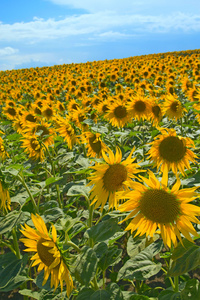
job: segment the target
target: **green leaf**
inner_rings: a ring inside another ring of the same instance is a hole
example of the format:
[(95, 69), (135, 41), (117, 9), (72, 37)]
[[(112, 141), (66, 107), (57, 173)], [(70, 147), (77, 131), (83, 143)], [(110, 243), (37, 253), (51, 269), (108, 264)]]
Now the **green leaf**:
[(94, 290), (90, 288), (83, 288), (79, 293), (77, 297), (77, 300), (90, 300), (90, 298), (92, 295), (93, 293), (94, 295)]
[(124, 265), (119, 271), (117, 279), (117, 281), (123, 279), (129, 279), (131, 280), (136, 279), (141, 280), (145, 280), (158, 273), (161, 269), (162, 265), (161, 263), (157, 263), (157, 264), (151, 261), (152, 255), (153, 254), (143, 251), (137, 255), (133, 258), (128, 260)]
[(51, 287), (51, 277), (50, 275), (46, 283), (44, 284), (46, 285), (42, 285), (44, 278), (44, 270), (42, 270), (38, 275), (34, 281), (33, 281), (40, 289), (44, 289), (50, 291), (54, 289), (52, 288)]
[(111, 283), (111, 285), (110, 283), (106, 289), (109, 293), (110, 292), (111, 295), (110, 300), (122, 300), (124, 299), (123, 296), (122, 292), (120, 288), (117, 284), (118, 283)]
[(200, 281), (194, 278), (192, 279), (187, 281), (185, 286), (184, 290), (181, 291), (181, 299), (184, 300), (195, 300), (200, 299)]
[(25, 281), (30, 280), (26, 277), (18, 276), (21, 270), (23, 270), (27, 261), (28, 257), (28, 255), (26, 255), (21, 259), (12, 258), (14, 259), (0, 271), (0, 291), (8, 291), (12, 290), (20, 285)]
[(54, 207), (45, 211), (45, 216), (46, 222), (51, 222), (59, 218), (64, 216), (64, 214), (62, 209), (58, 207)]
[(89, 282), (94, 278), (96, 272), (98, 260), (95, 252), (93, 249), (86, 246), (86, 247), (83, 248), (82, 253), (78, 256), (76, 261), (75, 264), (75, 269), (74, 274), (76, 279), (82, 284), (88, 286)]
[(104, 299), (109, 300), (111, 299), (111, 295), (108, 291), (104, 290), (98, 290), (96, 291), (91, 295), (90, 300), (106, 300)]
[(17, 288), (24, 283), (30, 280), (31, 280), (31, 279), (25, 276), (17, 275), (10, 281), (9, 281), (8, 285), (5, 286), (7, 287), (0, 289), (1, 292), (7, 292), (12, 291)]
[(171, 267), (169, 270), (167, 275), (170, 276), (178, 276), (188, 272), (198, 267), (200, 263), (200, 247), (194, 245), (188, 249), (183, 255), (173, 262)]
[(14, 226), (15, 227), (18, 224), (22, 223), (27, 220), (28, 216), (26, 212), (23, 212), (13, 211), (9, 213), (6, 216), (1, 218), (0, 221), (0, 234), (3, 234), (7, 232), (10, 232)]
[(127, 243), (127, 253), (130, 257), (134, 257), (139, 253), (145, 248), (146, 240), (146, 238), (142, 239), (141, 238), (137, 239), (135, 239), (131, 236), (130, 236)]
[(82, 195), (86, 197), (87, 198), (88, 198), (91, 188), (85, 185), (81, 185), (75, 184), (77, 185), (72, 185), (69, 189), (67, 193), (67, 196), (77, 196)]
[(93, 246), (95, 247), (93, 248), (95, 252), (98, 259), (99, 259), (107, 252), (108, 248), (107, 244), (105, 242), (101, 242), (99, 243)]
[(130, 298), (130, 300), (149, 300), (150, 298), (148, 296), (136, 294), (134, 296), (133, 294)]
[(47, 186), (56, 182), (60, 180), (61, 179), (63, 178), (61, 177), (49, 177), (51, 178), (47, 178), (45, 182), (46, 186)]
[[(174, 250), (171, 257), (173, 259), (171, 260), (176, 260), (181, 257), (192, 247), (194, 247), (194, 245), (194, 243), (193, 243), (188, 240), (184, 238), (183, 240), (182, 238), (182, 243), (179, 242), (177, 246)], [(199, 246), (195, 246), (197, 249), (198, 247)]]
[(40, 300), (41, 300), (40, 293), (35, 291), (33, 291), (26, 289), (21, 290), (19, 292), (20, 294), (28, 297), (33, 299)]
[(79, 220), (79, 218), (72, 218), (71, 216), (67, 215), (63, 217), (58, 220), (56, 224), (56, 229), (60, 230), (64, 230), (67, 233)]
[[(179, 292), (175, 292), (171, 290), (165, 290), (161, 292), (158, 297), (158, 300), (182, 300)], [(196, 298), (195, 300), (197, 300)]]
[(107, 220), (102, 220), (102, 222), (101, 222), (87, 230), (87, 233), (90, 238), (92, 238), (95, 243), (97, 242), (101, 242), (106, 241), (112, 237), (113, 237), (115, 233), (119, 231), (120, 227), (118, 225), (117, 220), (111, 218)]
[(108, 248), (107, 250), (101, 258), (98, 263), (98, 265), (103, 271), (107, 269), (110, 266), (112, 266), (119, 262), (121, 258), (122, 250), (117, 248), (118, 247), (111, 247), (113, 248)]

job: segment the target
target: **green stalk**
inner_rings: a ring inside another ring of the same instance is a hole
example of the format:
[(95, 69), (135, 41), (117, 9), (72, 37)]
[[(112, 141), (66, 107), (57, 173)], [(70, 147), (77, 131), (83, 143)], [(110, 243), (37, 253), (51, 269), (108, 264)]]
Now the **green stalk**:
[(105, 276), (106, 270), (104, 270), (103, 273), (103, 289), (105, 289)]
[(30, 190), (25, 181), (23, 177), (23, 173), (21, 177), (18, 173), (17, 177), (21, 183), (22, 183), (29, 195), (33, 206), (34, 207), (34, 211), (39, 214), (39, 211), (34, 198)]
[[(50, 163), (52, 167), (52, 172), (54, 177), (56, 177), (55, 168), (53, 161), (51, 157), (51, 155), (48, 148), (44, 143), (42, 143), (44, 146), (48, 155)], [(60, 193), (59, 185), (57, 184), (56, 183), (56, 188), (58, 200), (59, 206), (61, 209), (63, 206), (61, 202)]]
[[(93, 213), (93, 209), (94, 209), (93, 205), (91, 206), (89, 202), (89, 214), (88, 223), (88, 227), (91, 228), (92, 227)], [(89, 241), (89, 245), (92, 249), (94, 245), (93, 246), (93, 241), (90, 237), (89, 239), (88, 243)]]
[(15, 251), (15, 253), (18, 259), (22, 258), (21, 257), (20, 253), (19, 248), (17, 237), (16, 230), (14, 226), (12, 229), (13, 242)]
[[(173, 281), (171, 277), (168, 277), (170, 281), (171, 285), (173, 289), (174, 290), (175, 290), (175, 286)], [(163, 268), (160, 269), (163, 270), (164, 273), (167, 274), (167, 271)]]
[(175, 276), (174, 279), (174, 290), (175, 292), (179, 292), (179, 276)]

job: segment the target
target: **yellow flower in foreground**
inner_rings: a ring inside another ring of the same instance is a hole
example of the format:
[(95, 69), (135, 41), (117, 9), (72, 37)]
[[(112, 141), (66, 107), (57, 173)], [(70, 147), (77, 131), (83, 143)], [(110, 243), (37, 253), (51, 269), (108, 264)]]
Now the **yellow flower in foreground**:
[(131, 230), (131, 233), (137, 229), (136, 235), (144, 235), (152, 237), (159, 227), (165, 246), (166, 245), (171, 246), (172, 242), (176, 247), (177, 243), (177, 237), (182, 243), (181, 234), (183, 234), (189, 241), (193, 241), (190, 234), (196, 236), (198, 235), (190, 222), (200, 223), (195, 215), (200, 216), (200, 207), (199, 207), (189, 203), (197, 197), (196, 191), (197, 187), (191, 188), (187, 188), (179, 190), (181, 183), (179, 178), (170, 191), (167, 185), (168, 176), (163, 176), (161, 183), (158, 181), (153, 172), (149, 171), (149, 179), (140, 176), (141, 180), (148, 185), (146, 186), (137, 182), (132, 182), (131, 187), (132, 190), (128, 192), (119, 192), (117, 196), (120, 199), (126, 197), (127, 201), (118, 207), (121, 212), (131, 212), (122, 222), (131, 218), (133, 218), (125, 230)]
[(11, 199), (10, 198), (9, 191), (3, 187), (1, 180), (0, 183), (0, 209), (2, 209), (6, 211), (7, 211), (8, 208), (10, 210)]
[(186, 137), (177, 136), (175, 129), (166, 129), (160, 128), (161, 135), (156, 136), (154, 140), (151, 144), (153, 145), (147, 154), (149, 154), (148, 158), (154, 162), (157, 166), (157, 170), (161, 165), (161, 172), (167, 172), (171, 169), (176, 176), (179, 170), (185, 176), (185, 168), (190, 169), (189, 161), (194, 162), (197, 157), (189, 148), (196, 148), (193, 142), (190, 138)]
[(134, 148), (126, 159), (122, 162), (122, 155), (121, 150), (117, 147), (115, 155), (109, 148), (107, 149), (108, 157), (104, 151), (101, 152), (105, 162), (98, 163), (90, 168), (96, 170), (89, 179), (92, 181), (88, 185), (94, 185), (91, 190), (90, 199), (94, 201), (92, 201), (91, 205), (95, 203), (95, 209), (101, 205), (101, 212), (108, 199), (109, 205), (109, 209), (118, 209), (118, 202), (115, 196), (117, 190), (118, 191), (128, 189), (127, 186), (132, 180), (132, 178), (136, 177), (135, 174), (141, 172), (137, 163), (132, 162), (136, 159), (131, 157), (134, 151)]
[(52, 227), (51, 234), (47, 230), (47, 228), (42, 218), (38, 215), (33, 215), (32, 213), (31, 217), (36, 229), (34, 229), (25, 224), (25, 227), (22, 227), (21, 233), (27, 238), (21, 238), (20, 241), (22, 241), (27, 248), (23, 251), (32, 252), (37, 252), (30, 260), (34, 260), (32, 267), (39, 264), (38, 268), (38, 272), (44, 269), (44, 279), (42, 285), (46, 283), (51, 274), (51, 287), (55, 287), (54, 291), (57, 289), (59, 282), (61, 287), (61, 292), (63, 289), (63, 280), (66, 284), (67, 294), (68, 298), (73, 288), (73, 282), (70, 274), (66, 264), (57, 245), (57, 233), (53, 224)]

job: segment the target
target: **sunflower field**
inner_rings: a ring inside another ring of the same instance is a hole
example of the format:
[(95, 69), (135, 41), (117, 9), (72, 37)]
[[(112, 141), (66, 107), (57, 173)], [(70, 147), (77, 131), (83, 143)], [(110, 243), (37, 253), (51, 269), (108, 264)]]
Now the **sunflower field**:
[(168, 300), (172, 299), (195, 300), (200, 298), (200, 166), (200, 49), (177, 52), (172, 52), (101, 61), (6, 71), (0, 71), (0, 277), (0, 299), (75, 300), (116, 300), (149, 299)]

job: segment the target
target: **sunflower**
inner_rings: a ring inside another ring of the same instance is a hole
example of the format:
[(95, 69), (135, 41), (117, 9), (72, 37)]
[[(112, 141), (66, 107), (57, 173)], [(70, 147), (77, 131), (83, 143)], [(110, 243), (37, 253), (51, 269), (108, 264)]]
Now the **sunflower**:
[(131, 152), (127, 158), (122, 162), (122, 155), (121, 150), (117, 147), (115, 155), (108, 147), (107, 149), (108, 157), (104, 151), (102, 151), (102, 155), (105, 162), (100, 163), (96, 163), (96, 165), (91, 167), (95, 171), (90, 178), (91, 182), (87, 185), (94, 185), (91, 190), (90, 200), (92, 200), (91, 205), (95, 203), (95, 209), (101, 205), (101, 213), (103, 210), (103, 208), (107, 201), (108, 200), (109, 205), (109, 209), (117, 209), (118, 205), (118, 202), (115, 196), (116, 191), (127, 189), (127, 185), (132, 179), (136, 177), (135, 174), (141, 172), (141, 170), (138, 170), (139, 166), (137, 163), (132, 162), (136, 159), (131, 157), (135, 149), (133, 148)]
[(28, 156), (34, 160), (38, 160), (43, 161), (45, 156), (44, 151), (45, 150), (43, 145), (40, 142), (37, 136), (32, 135), (32, 136), (26, 134), (24, 135), (23, 136), (23, 143), (21, 146), (22, 148), (26, 148), (25, 149), (24, 151), (30, 155)]
[(143, 94), (140, 90), (137, 94), (131, 98), (129, 103), (128, 106), (128, 111), (131, 115), (134, 118), (138, 120), (150, 119), (149, 118), (151, 110), (151, 107), (149, 99), (143, 95)]
[(42, 110), (42, 114), (46, 120), (52, 120), (55, 116), (55, 112), (54, 108), (50, 105), (47, 104), (43, 106)]
[(3, 107), (2, 112), (7, 118), (7, 119), (11, 120), (15, 120), (13, 119), (17, 118), (18, 114), (17, 108), (12, 106), (5, 106), (7, 107)]
[(67, 296), (69, 296), (72, 291), (73, 287), (73, 282), (69, 271), (60, 249), (59, 249), (57, 241), (57, 232), (53, 224), (49, 233), (47, 228), (42, 218), (37, 214), (36, 216), (31, 213), (31, 217), (36, 229), (31, 228), (27, 224), (20, 230), (25, 237), (19, 240), (28, 248), (23, 251), (32, 252), (37, 252), (30, 260), (34, 260), (32, 267), (39, 264), (38, 268), (38, 272), (44, 270), (44, 279), (42, 285), (46, 283), (51, 274), (51, 289), (54, 285), (54, 291), (57, 289), (59, 282), (61, 287), (61, 292), (63, 289), (63, 281), (65, 281), (66, 285)]
[(121, 192), (116, 195), (118, 199), (126, 197), (127, 201), (117, 208), (122, 212), (131, 212), (122, 222), (131, 218), (133, 218), (125, 230), (131, 230), (131, 233), (137, 230), (136, 235), (144, 235), (152, 237), (158, 228), (160, 232), (165, 245), (166, 245), (170, 248), (172, 244), (177, 245), (177, 237), (182, 243), (181, 234), (183, 234), (189, 241), (193, 242), (191, 235), (197, 236), (198, 235), (196, 231), (192, 226), (191, 221), (195, 223), (200, 223), (195, 215), (200, 216), (200, 207), (194, 205), (189, 203), (197, 197), (197, 193), (194, 191), (199, 187), (187, 188), (179, 190), (181, 183), (179, 177), (171, 190), (167, 186), (168, 175), (163, 177), (160, 183), (151, 170), (149, 173), (149, 179), (140, 176), (140, 178), (147, 186), (138, 182), (132, 182), (130, 186), (132, 190), (128, 191), (126, 194)]
[(58, 115), (56, 121), (55, 119), (56, 126), (56, 130), (58, 133), (58, 135), (62, 136), (67, 144), (70, 150), (73, 146), (77, 141), (77, 139), (76, 134), (74, 129), (70, 123), (69, 119), (67, 118), (65, 119), (60, 116), (58, 118)]
[(151, 103), (151, 110), (149, 116), (150, 119), (154, 126), (158, 126), (158, 125), (162, 118), (163, 117), (162, 112), (162, 108), (157, 98), (155, 97), (153, 97), (150, 99)]
[(53, 138), (55, 135), (54, 131), (47, 122), (41, 121), (41, 123), (31, 123), (27, 125), (24, 131), (24, 133), (30, 136), (33, 135), (39, 135), (40, 133), (40, 137), (43, 143), (48, 147), (48, 146), (53, 144), (54, 140)]
[(124, 127), (126, 123), (131, 122), (132, 117), (131, 116), (127, 109), (127, 107), (122, 100), (115, 98), (115, 101), (112, 103), (108, 104), (108, 110), (105, 116), (106, 119), (109, 120), (112, 125), (113, 126), (120, 127)]
[(152, 146), (147, 155), (149, 155), (148, 159), (152, 160), (157, 166), (157, 170), (161, 165), (161, 172), (165, 172), (165, 169), (170, 170), (177, 175), (179, 170), (184, 177), (185, 173), (185, 168), (191, 169), (189, 161), (194, 162), (197, 157), (189, 148), (195, 148), (194, 142), (190, 138), (186, 137), (177, 136), (175, 129), (160, 128), (161, 135), (156, 136), (153, 142), (150, 143)]
[(102, 141), (100, 137), (101, 135), (100, 133), (84, 132), (83, 135), (82, 139), (82, 143), (86, 143), (87, 155), (88, 156), (92, 157), (96, 157), (97, 156), (98, 158), (102, 157), (102, 151), (106, 151), (107, 147)]
[[(3, 140), (0, 136), (0, 156), (1, 160), (5, 160), (6, 156), (10, 157), (9, 156), (9, 154), (7, 153), (3, 143)], [(2, 133), (1, 131), (0, 133)]]
[(176, 121), (182, 117), (184, 112), (186, 112), (186, 109), (182, 107), (182, 105), (180, 101), (179, 101), (177, 96), (170, 94), (168, 94), (165, 98), (165, 100), (162, 106), (163, 109), (163, 113), (170, 119), (175, 119)]
[(2, 181), (0, 179), (0, 209), (2, 209), (6, 211), (7, 211), (8, 208), (10, 210), (11, 208), (10, 207), (11, 201), (8, 189), (4, 187), (4, 185)]

